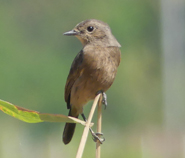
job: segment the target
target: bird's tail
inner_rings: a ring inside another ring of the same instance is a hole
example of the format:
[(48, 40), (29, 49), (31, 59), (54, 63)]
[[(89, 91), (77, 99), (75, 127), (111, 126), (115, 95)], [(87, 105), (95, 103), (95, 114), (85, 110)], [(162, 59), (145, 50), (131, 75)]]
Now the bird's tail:
[[(71, 140), (73, 136), (75, 130), (76, 124), (77, 123), (66, 123), (64, 128), (63, 135), (63, 140), (64, 144), (68, 144)], [(77, 116), (73, 116), (71, 112), (71, 111), (70, 109), (68, 116), (72, 116), (73, 117), (78, 118), (78, 114)]]

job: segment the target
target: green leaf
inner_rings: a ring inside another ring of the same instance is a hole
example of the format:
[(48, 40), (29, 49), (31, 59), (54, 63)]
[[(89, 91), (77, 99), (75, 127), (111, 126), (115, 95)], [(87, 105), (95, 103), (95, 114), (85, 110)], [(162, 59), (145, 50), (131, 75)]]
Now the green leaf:
[(60, 114), (54, 114), (42, 113), (35, 111), (27, 109), (17, 106), (5, 101), (1, 100), (0, 101), (0, 110), (7, 114), (16, 118), (22, 121), (29, 123), (49, 122), (62, 122), (75, 123), (79, 123), (83, 125), (85, 125), (85, 122), (76, 118), (70, 117), (71, 116), (67, 116)]

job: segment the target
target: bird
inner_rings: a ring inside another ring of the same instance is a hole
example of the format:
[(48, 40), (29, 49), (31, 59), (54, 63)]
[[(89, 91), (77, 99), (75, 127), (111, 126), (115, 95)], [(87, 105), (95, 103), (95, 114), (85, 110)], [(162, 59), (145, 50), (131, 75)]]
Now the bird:
[[(67, 109), (69, 109), (69, 114), (67, 115), (77, 118), (80, 114), (85, 120), (83, 112), (83, 108), (89, 101), (94, 99), (98, 93), (102, 93), (104, 97), (104, 103), (107, 104), (106, 99), (106, 95), (105, 93), (110, 87), (112, 85), (116, 75), (118, 66), (119, 66), (121, 58), (120, 44), (113, 35), (110, 28), (108, 24), (107, 24), (102, 21), (94, 19), (90, 19), (83, 21), (78, 24), (70, 31), (64, 33), (64, 35), (77, 37), (79, 39), (83, 46), (82, 50), (77, 54), (71, 66), (67, 79), (65, 87), (65, 101), (67, 104)], [(71, 140), (73, 136), (75, 129), (76, 123), (66, 123), (64, 128), (63, 135), (63, 140), (64, 144), (68, 144)]]

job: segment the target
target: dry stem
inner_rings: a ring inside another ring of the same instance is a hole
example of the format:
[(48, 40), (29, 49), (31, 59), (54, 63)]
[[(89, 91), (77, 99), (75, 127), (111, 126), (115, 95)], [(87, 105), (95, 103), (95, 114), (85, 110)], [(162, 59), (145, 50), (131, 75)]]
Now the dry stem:
[(87, 138), (91, 122), (95, 109), (100, 98), (101, 94), (99, 94), (95, 97), (90, 113), (88, 119), (85, 126), (81, 140), (77, 153), (76, 158), (81, 158), (83, 153)]
[[(102, 96), (101, 96), (98, 103), (98, 116), (97, 129), (97, 133), (101, 133), (102, 119)], [(96, 146), (96, 158), (100, 158), (101, 153), (100, 146), (101, 145), (100, 141), (97, 141)]]

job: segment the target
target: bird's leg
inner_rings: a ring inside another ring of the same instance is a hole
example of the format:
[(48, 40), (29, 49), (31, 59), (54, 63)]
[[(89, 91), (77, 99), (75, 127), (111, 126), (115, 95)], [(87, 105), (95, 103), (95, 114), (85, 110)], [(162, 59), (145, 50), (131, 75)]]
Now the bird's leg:
[(102, 104), (104, 105), (104, 109), (106, 109), (107, 105), (107, 97), (106, 93), (101, 90), (102, 91), (98, 91), (97, 94), (97, 95), (101, 93), (102, 95)]
[[(98, 136), (103, 136), (103, 133), (96, 133), (91, 129), (93, 128), (89, 128), (90, 131), (93, 138), (94, 142), (97, 142), (99, 140), (101, 144), (105, 141), (105, 138), (101, 138)], [(81, 115), (85, 122), (87, 121), (87, 120), (84, 114), (82, 113)]]

